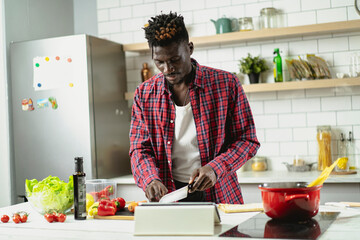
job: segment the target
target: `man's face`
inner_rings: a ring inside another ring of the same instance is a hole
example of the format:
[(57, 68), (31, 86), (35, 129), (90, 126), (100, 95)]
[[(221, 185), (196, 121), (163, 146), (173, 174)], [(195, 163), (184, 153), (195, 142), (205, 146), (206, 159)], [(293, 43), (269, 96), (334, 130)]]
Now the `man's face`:
[(157, 46), (153, 47), (153, 59), (156, 66), (164, 75), (165, 79), (172, 85), (181, 83), (185, 80), (185, 76), (190, 73), (192, 68), (191, 61), (191, 57), (190, 57), (193, 52), (193, 46), (192, 42), (188, 43), (184, 41), (180, 43), (172, 43), (167, 46)]

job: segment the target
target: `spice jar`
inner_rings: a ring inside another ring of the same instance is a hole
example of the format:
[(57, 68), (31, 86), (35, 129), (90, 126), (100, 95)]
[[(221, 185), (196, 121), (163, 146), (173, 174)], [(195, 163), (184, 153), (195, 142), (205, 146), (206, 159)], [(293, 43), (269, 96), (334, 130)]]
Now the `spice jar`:
[(277, 26), (277, 9), (273, 8), (262, 8), (260, 12), (260, 27), (261, 29), (266, 28), (276, 28)]
[(331, 149), (331, 127), (326, 125), (327, 126), (318, 126), (317, 128), (317, 132), (318, 152), (318, 170), (321, 171), (332, 164)]
[(250, 17), (246, 17), (242, 18), (239, 18), (239, 31), (249, 31), (253, 30), (253, 25), (252, 18)]
[(266, 158), (264, 157), (254, 157), (252, 160), (252, 164), (251, 166), (253, 171), (266, 171), (267, 169), (267, 165)]

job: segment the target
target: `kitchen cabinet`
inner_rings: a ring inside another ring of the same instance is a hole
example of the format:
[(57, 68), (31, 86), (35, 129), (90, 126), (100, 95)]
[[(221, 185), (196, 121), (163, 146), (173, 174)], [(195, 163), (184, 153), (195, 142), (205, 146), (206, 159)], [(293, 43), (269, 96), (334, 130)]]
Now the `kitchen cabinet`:
[[(304, 36), (309, 36), (329, 34), (350, 33), (348, 32), (360, 31), (360, 20), (352, 20), (348, 21), (345, 21), (326, 23), (289, 27), (270, 29), (265, 29), (242, 32), (234, 32), (209, 36), (195, 37), (189, 39), (198, 47), (221, 46), (228, 44), (240, 43), (248, 41), (259, 41)], [(261, 92), (278, 91), (319, 88), (342, 87), (346, 87), (360, 85), (360, 77), (355, 78), (334, 79), (318, 80), (298, 81), (278, 83), (265, 83), (249, 85), (243, 85), (244, 91), (247, 93)], [(124, 51), (135, 52), (145, 52), (149, 51), (148, 45), (145, 41), (144, 43), (124, 44)], [(125, 99), (132, 100), (134, 93), (128, 91), (125, 95)]]

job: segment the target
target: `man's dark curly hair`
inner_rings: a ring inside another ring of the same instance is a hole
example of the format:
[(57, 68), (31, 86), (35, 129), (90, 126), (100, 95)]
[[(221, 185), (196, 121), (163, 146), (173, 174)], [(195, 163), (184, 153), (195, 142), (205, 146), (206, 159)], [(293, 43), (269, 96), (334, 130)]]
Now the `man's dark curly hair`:
[(161, 13), (161, 14), (151, 18), (148, 22), (147, 26), (143, 28), (145, 31), (145, 38), (147, 39), (150, 49), (154, 46), (165, 46), (170, 44), (174, 42), (189, 41), (189, 38), (187, 30), (185, 26), (183, 16), (179, 15), (175, 12), (175, 13), (170, 12), (169, 14), (165, 14)]

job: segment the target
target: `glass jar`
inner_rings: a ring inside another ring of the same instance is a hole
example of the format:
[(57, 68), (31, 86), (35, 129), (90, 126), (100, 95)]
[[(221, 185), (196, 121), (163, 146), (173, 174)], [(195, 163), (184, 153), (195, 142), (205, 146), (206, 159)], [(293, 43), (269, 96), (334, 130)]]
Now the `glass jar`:
[(273, 8), (262, 8), (260, 12), (260, 27), (261, 29), (266, 28), (276, 28), (277, 26), (277, 9)]
[(318, 170), (321, 171), (332, 164), (331, 147), (331, 127), (326, 125), (327, 126), (318, 126), (317, 128), (317, 132), (318, 152)]
[(239, 18), (239, 31), (249, 31), (253, 30), (253, 22), (251, 17), (245, 17), (243, 18)]
[(251, 166), (253, 171), (266, 171), (267, 169), (267, 162), (265, 157), (254, 157), (252, 160), (252, 164)]

